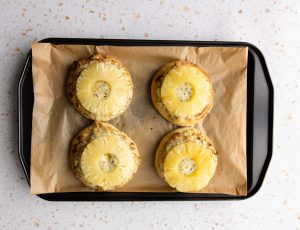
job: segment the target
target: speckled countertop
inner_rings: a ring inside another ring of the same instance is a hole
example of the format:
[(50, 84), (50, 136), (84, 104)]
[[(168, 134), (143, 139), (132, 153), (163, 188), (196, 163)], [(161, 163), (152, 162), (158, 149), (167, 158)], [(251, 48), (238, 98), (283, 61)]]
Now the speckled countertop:
[[(211, 229), (300, 229), (300, 201), (299, 197), (300, 185), (299, 180), (300, 144), (299, 137), (300, 121), (299, 117), (300, 105), (300, 2), (296, 0), (290, 1), (277, 0), (231, 1), (129, 1), (83, 1), (30, 1), (2, 0), (0, 12), (0, 82), (0, 229)], [(275, 108), (274, 147), (273, 158), (262, 188), (253, 198), (243, 201), (203, 202), (73, 202), (48, 202), (31, 195), (17, 156), (17, 136), (16, 87), (25, 58), (32, 42), (48, 37), (130, 38), (147, 39), (214, 40), (247, 41), (257, 45), (265, 55), (275, 89)]]

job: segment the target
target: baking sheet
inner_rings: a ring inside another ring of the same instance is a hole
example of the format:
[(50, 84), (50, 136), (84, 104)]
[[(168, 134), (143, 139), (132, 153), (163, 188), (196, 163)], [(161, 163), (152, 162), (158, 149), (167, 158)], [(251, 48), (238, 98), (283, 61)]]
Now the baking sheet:
[(246, 195), (247, 191), (246, 164), (246, 122), (247, 47), (186, 47), (166, 46), (162, 47), (154, 46), (123, 47), (119, 46), (65, 45), (55, 45), (44, 43), (35, 43), (32, 45), (34, 97), (35, 95), (32, 125), (31, 183), (31, 193), (35, 194), (59, 192), (91, 191), (79, 182), (70, 170), (67, 159), (68, 150), (70, 141), (75, 134), (91, 122), (80, 115), (67, 100), (65, 85), (69, 67), (76, 60), (98, 52), (108, 54), (120, 60), (129, 70), (133, 78), (134, 88), (133, 100), (125, 113), (109, 122), (128, 134), (137, 144), (142, 157), (142, 162), (137, 174), (127, 185), (115, 191), (138, 192), (174, 192), (157, 174), (154, 165), (154, 155), (160, 139), (168, 132), (176, 128), (159, 115), (152, 105), (150, 94), (150, 86), (153, 75), (161, 66), (168, 62), (179, 59), (191, 61), (200, 66), (208, 73), (212, 81), (215, 94), (214, 107), (208, 116), (196, 126), (208, 135), (213, 142), (218, 153), (218, 166), (215, 175), (208, 186), (200, 191), (204, 193), (220, 193), (236, 195)]

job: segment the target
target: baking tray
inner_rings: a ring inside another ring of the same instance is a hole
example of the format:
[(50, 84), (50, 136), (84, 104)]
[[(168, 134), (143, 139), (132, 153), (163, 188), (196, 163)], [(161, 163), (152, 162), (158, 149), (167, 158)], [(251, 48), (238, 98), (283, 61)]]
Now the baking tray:
[[(248, 198), (253, 196), (261, 187), (272, 156), (273, 124), (274, 90), (264, 57), (258, 48), (249, 43), (241, 42), (199, 41), (179, 41), (157, 40), (128, 40), (106, 39), (58, 38), (48, 38), (39, 42), (48, 43), (61, 44), (100, 45), (127, 46), (185, 46), (208, 47), (220, 46), (223, 47), (248, 47), (247, 89), (247, 124), (246, 128), (247, 136), (246, 148), (247, 156), (247, 196), (237, 196), (221, 194), (200, 194), (181, 193), (177, 192), (173, 193), (135, 192), (78, 192), (41, 194), (37, 196), (43, 199), (51, 201), (135, 201), (158, 200), (239, 200)], [(23, 70), (21, 74), (18, 86), (18, 154), (27, 180), (30, 186), (31, 135), (33, 103), (34, 99), (32, 77), (32, 55), (30, 50), (27, 56)]]

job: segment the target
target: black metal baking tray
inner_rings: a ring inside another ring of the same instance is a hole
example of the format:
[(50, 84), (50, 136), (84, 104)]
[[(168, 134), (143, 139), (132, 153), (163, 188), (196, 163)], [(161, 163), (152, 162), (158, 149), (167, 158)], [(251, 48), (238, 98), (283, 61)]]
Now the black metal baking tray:
[[(41, 198), (51, 201), (135, 201), (158, 200), (239, 200), (248, 198), (254, 195), (261, 187), (272, 156), (274, 94), (273, 87), (264, 57), (258, 48), (249, 43), (239, 42), (193, 41), (177, 41), (155, 40), (130, 40), (96, 39), (53, 38), (48, 38), (39, 42), (58, 44), (104, 45), (123, 46), (185, 46), (208, 47), (218, 46), (227, 47), (248, 47), (247, 95), (247, 142), (246, 146), (247, 156), (247, 188), (248, 194), (245, 196), (238, 196), (219, 194), (207, 194), (171, 193), (135, 192), (84, 192), (62, 193), (53, 193), (37, 195)], [(34, 100), (32, 80), (32, 56), (30, 51), (28, 55), (19, 81), (18, 88), (18, 152), (21, 163), (29, 185), (30, 183), (31, 132), (33, 101)]]

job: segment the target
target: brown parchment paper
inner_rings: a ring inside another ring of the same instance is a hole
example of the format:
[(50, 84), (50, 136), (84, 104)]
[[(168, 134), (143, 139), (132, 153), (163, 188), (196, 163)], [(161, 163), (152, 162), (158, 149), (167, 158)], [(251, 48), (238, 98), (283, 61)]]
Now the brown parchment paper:
[(34, 105), (32, 119), (31, 186), (31, 194), (62, 192), (89, 191), (76, 178), (70, 169), (67, 159), (69, 144), (72, 137), (91, 122), (76, 111), (67, 99), (65, 82), (71, 62), (95, 53), (106, 53), (120, 60), (129, 70), (132, 76), (134, 87), (133, 100), (125, 113), (109, 122), (126, 133), (136, 142), (142, 158), (142, 162), (136, 175), (127, 185), (116, 191), (137, 192), (174, 192), (157, 174), (154, 164), (154, 155), (160, 139), (166, 134), (177, 127), (168, 122), (156, 111), (151, 102), (150, 87), (153, 74), (162, 66), (168, 62), (179, 59), (190, 61), (202, 67), (209, 75), (212, 81), (215, 94), (214, 106), (211, 112), (196, 127), (208, 135), (214, 144), (218, 154), (218, 164), (216, 173), (207, 187), (200, 191), (204, 193), (219, 193), (239, 195), (247, 194), (246, 161), (246, 121), (247, 47), (205, 47), (201, 48), (193, 47), (149, 47), (145, 46), (133, 47), (78, 45), (55, 45), (35, 42), (32, 46), (32, 62), (34, 93)]

